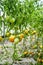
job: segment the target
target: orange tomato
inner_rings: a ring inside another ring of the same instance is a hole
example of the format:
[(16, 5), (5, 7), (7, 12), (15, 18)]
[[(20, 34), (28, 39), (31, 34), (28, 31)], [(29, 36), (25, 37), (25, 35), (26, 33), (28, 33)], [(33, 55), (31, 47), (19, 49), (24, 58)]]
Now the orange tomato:
[(33, 52), (29, 52), (29, 54), (33, 54)]
[(11, 35), (9, 38), (9, 40), (10, 42), (14, 42), (15, 36)]

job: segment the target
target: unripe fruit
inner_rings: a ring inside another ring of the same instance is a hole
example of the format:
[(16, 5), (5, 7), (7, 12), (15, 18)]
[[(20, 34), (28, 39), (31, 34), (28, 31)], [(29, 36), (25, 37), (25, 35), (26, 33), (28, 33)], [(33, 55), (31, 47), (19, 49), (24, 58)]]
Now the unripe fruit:
[(19, 38), (15, 38), (14, 43), (17, 44), (18, 44), (19, 40)]
[(13, 18), (9, 20), (10, 23), (14, 23), (15, 21), (15, 19)]

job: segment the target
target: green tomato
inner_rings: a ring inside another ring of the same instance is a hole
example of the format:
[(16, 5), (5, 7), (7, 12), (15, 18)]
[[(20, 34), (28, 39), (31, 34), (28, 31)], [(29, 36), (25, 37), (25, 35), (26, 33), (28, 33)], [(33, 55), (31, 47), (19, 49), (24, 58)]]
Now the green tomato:
[(10, 17), (8, 16), (6, 16), (6, 21), (9, 21)]
[(17, 44), (18, 44), (19, 40), (18, 38), (15, 38), (14, 43)]
[(37, 48), (37, 45), (34, 45), (33, 48)]
[(15, 21), (15, 19), (13, 17), (11, 20), (11, 17), (9, 22), (12, 23), (16, 22)]

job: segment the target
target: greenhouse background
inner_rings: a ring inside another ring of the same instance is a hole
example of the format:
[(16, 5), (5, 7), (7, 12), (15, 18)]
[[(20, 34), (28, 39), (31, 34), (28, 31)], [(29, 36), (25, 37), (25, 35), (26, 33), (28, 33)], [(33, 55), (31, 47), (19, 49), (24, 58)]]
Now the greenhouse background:
[(0, 0), (0, 65), (43, 65), (43, 0)]

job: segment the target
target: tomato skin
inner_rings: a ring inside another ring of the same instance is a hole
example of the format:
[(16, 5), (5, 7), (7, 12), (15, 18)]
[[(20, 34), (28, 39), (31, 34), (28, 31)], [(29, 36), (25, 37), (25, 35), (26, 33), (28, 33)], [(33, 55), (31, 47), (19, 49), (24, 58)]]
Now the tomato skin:
[(41, 44), (40, 46), (41, 50), (43, 47)]
[(24, 33), (27, 34), (28, 34), (28, 30), (25, 30)]
[(33, 54), (34, 53), (30, 51), (29, 54)]
[(27, 50), (26, 52), (25, 50), (24, 55), (28, 54)]
[(15, 21), (15, 19), (13, 18), (9, 20), (10, 23), (14, 23)]
[(19, 40), (19, 38), (15, 38), (14, 43), (14, 44), (18, 44)]
[(0, 48), (3, 48), (3, 46), (0, 46)]
[(4, 40), (3, 39), (0, 35), (0, 41)]
[(34, 45), (32, 48), (35, 49), (33, 48), (37, 48), (37, 45)]
[(15, 22), (15, 18), (13, 18), (10, 16), (6, 16), (6, 21), (12, 24), (13, 23)]
[(21, 41), (23, 37), (24, 39), (24, 34), (21, 33), (19, 37), (20, 37), (20, 39)]
[(38, 53), (38, 56), (40, 56), (40, 53)]
[(9, 32), (8, 31), (5, 35), (8, 37), (9, 37), (11, 33)]
[(9, 18), (11, 17), (7, 16), (6, 17), (6, 21), (9, 21)]
[(42, 61), (43, 63), (43, 58)]
[(9, 41), (11, 42), (14, 42), (15, 37), (13, 35), (9, 37)]
[(36, 34), (36, 30), (35, 29), (32, 33), (32, 34)]
[(38, 58), (37, 61), (39, 62), (43, 62), (42, 59), (43, 61), (43, 59)]

